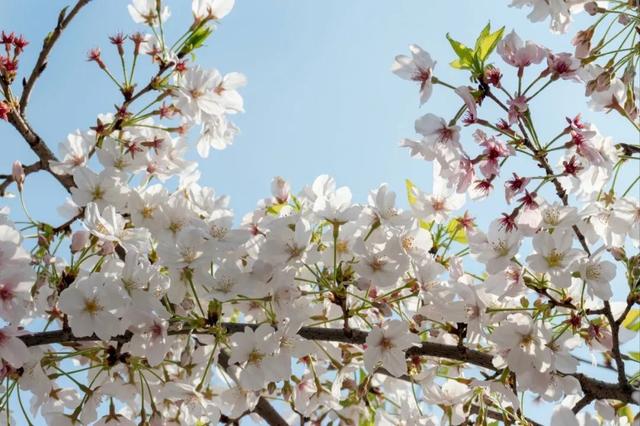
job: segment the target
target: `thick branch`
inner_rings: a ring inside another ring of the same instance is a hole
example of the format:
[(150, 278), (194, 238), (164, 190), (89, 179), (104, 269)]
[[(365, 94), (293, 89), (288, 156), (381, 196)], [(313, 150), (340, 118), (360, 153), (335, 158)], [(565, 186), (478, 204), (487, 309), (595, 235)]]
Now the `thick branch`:
[(30, 126), (23, 116), (12, 110), (8, 115), (8, 120), (13, 126), (22, 136), (39, 159), (40, 170), (46, 170), (54, 176), (67, 191), (70, 191), (70, 188), (75, 186), (73, 179), (70, 175), (62, 175), (54, 173), (50, 168), (49, 161), (57, 161), (56, 157), (44, 141)]
[(22, 84), (24, 85), (19, 104), (21, 115), (25, 112), (31, 92), (37, 80), (45, 69), (47, 65), (48, 57), (52, 49), (64, 30), (79, 12), (91, 0), (79, 0), (71, 11), (65, 15), (66, 8), (62, 10), (58, 18), (58, 22), (54, 30), (47, 35), (44, 40), (42, 49), (39, 54), (38, 58), (27, 80)]
[[(429, 356), (448, 359), (467, 363), (495, 371), (500, 370), (492, 365), (492, 355), (463, 347), (430, 342), (424, 342), (419, 346), (407, 350), (407, 356)], [(628, 384), (624, 385), (610, 383), (591, 378), (580, 373), (572, 374), (580, 383), (584, 394), (590, 396), (594, 399), (613, 399), (626, 403), (639, 404), (632, 397), (633, 392), (637, 390)], [(360, 330), (352, 329), (350, 335), (345, 334), (344, 330), (335, 328), (303, 327), (297, 333), (302, 337), (309, 340), (339, 342), (354, 344), (363, 344), (368, 336), (367, 332)], [(95, 341), (100, 339), (96, 336), (75, 337), (70, 330), (59, 330), (28, 334), (19, 337), (28, 346), (34, 346), (59, 343)], [(233, 323), (222, 323), (221, 325), (231, 334), (244, 331), (246, 327), (255, 329), (259, 326), (255, 324)], [(186, 328), (178, 330), (171, 330), (170, 334), (174, 335), (187, 334), (209, 334), (209, 331), (200, 331)], [(130, 340), (131, 333), (123, 335), (115, 336), (111, 340), (124, 343)]]

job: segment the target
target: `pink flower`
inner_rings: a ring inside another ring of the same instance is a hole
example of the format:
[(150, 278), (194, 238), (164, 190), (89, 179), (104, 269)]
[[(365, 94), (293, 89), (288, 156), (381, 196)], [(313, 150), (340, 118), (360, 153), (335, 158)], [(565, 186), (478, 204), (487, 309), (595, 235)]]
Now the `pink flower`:
[(564, 53), (552, 54), (550, 53), (547, 57), (548, 69), (543, 73), (550, 73), (553, 81), (559, 78), (570, 80), (580, 81), (577, 75), (577, 71), (580, 67), (580, 61), (570, 53)]
[(432, 59), (428, 52), (416, 45), (410, 45), (409, 47), (412, 56), (400, 55), (396, 56), (394, 64), (392, 66), (392, 72), (403, 79), (415, 81), (420, 83), (420, 105), (424, 104), (430, 97), (432, 92), (432, 71), (436, 64)]
[(520, 37), (513, 30), (498, 44), (497, 51), (505, 62), (515, 67), (519, 68), (519, 74), (521, 75), (523, 69), (532, 64), (539, 64), (545, 57), (547, 53), (546, 49), (531, 41), (524, 43)]
[(482, 130), (477, 130), (474, 133), (474, 137), (480, 146), (484, 147), (479, 166), (481, 173), (487, 178), (492, 178), (492, 176), (499, 175), (499, 159), (508, 157), (512, 152), (505, 144), (493, 137), (488, 137)]
[(459, 86), (454, 92), (459, 95), (463, 100), (467, 106), (467, 110), (470, 116), (470, 121), (473, 122), (477, 119), (477, 114), (476, 101), (470, 90), (468, 86)]
[(523, 95), (514, 98), (510, 100), (508, 100), (509, 108), (508, 114), (509, 124), (512, 124), (518, 121), (518, 120), (528, 109), (527, 98)]
[(513, 173), (513, 179), (505, 181), (505, 197), (506, 201), (510, 204), (513, 197), (524, 189), (530, 181), (532, 179), (524, 177), (520, 177), (515, 173)]

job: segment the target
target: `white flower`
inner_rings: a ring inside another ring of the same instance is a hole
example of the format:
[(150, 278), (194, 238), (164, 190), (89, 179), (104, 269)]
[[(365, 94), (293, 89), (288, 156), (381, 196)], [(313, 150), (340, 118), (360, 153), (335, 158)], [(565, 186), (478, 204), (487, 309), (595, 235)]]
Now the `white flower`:
[(522, 236), (517, 230), (508, 231), (505, 227), (501, 225), (500, 220), (496, 220), (491, 223), (488, 236), (479, 231), (470, 233), (469, 238), (469, 245), (470, 251), (473, 257), (480, 262), (485, 263), (488, 274), (495, 274), (505, 269), (511, 263), (511, 259), (518, 253), (521, 244)]
[(260, 251), (260, 256), (266, 261), (270, 263), (279, 264), (285, 263), (292, 264), (298, 264), (305, 261), (311, 244), (311, 237), (312, 231), (309, 223), (306, 219), (300, 218), (294, 222), (294, 231), (290, 227), (292, 221), (289, 217), (285, 217), (274, 222), (270, 229), (265, 242)]
[(539, 209), (541, 218), (540, 227), (544, 229), (561, 228), (569, 228), (577, 223), (579, 219), (576, 208), (568, 206), (565, 206), (557, 202), (553, 203), (554, 204), (544, 203)]
[(126, 227), (127, 223), (123, 217), (117, 213), (114, 206), (108, 205), (100, 214), (97, 203), (90, 202), (85, 209), (85, 214), (84, 223), (89, 231), (100, 239), (103, 243), (120, 244), (127, 250), (131, 249), (147, 252), (149, 247), (149, 242), (150, 236), (148, 231), (144, 228)]
[[(128, 10), (134, 22), (141, 23), (152, 26), (158, 25), (159, 21), (158, 20), (159, 16), (158, 13), (157, 4), (160, 4), (155, 0), (132, 0), (132, 4), (128, 5)], [(170, 12), (168, 7), (164, 6), (161, 11), (160, 19), (164, 22), (170, 17)]]
[(583, 279), (587, 287), (587, 291), (590, 295), (594, 295), (604, 300), (609, 300), (613, 295), (611, 285), (616, 274), (616, 267), (612, 262), (606, 261), (602, 261), (597, 257), (593, 258), (585, 259), (580, 263), (579, 269), (581, 278)]
[(333, 191), (331, 191), (316, 199), (313, 206), (313, 210), (316, 215), (333, 224), (340, 225), (355, 219), (358, 212), (358, 207), (351, 204), (352, 194), (348, 187), (341, 187)]
[(102, 341), (109, 341), (112, 337), (121, 333), (122, 329), (120, 322), (115, 312), (122, 307), (122, 298), (113, 288), (113, 283), (98, 274), (94, 273), (89, 277), (79, 279), (70, 287), (61, 292), (59, 303), (60, 310), (69, 316), (69, 324), (74, 334), (80, 337), (89, 336), (96, 334)]
[(207, 398), (193, 386), (188, 384), (170, 381), (165, 384), (162, 390), (162, 394), (163, 398), (171, 401), (179, 402), (179, 418), (180, 424), (193, 425), (203, 423), (217, 424), (220, 417), (220, 411), (211, 399)]
[(88, 159), (89, 154), (95, 143), (95, 135), (88, 133), (83, 133), (78, 130), (76, 132), (67, 136), (67, 140), (59, 145), (59, 150), (62, 161), (50, 161), (50, 166), (52, 171), (57, 174), (72, 174), (76, 168), (85, 166)]
[(198, 20), (206, 19), (219, 20), (226, 16), (234, 6), (235, 0), (192, 0), (192, 10), (194, 17)]
[(572, 20), (570, 15), (579, 11), (580, 9), (573, 6), (574, 3), (580, 4), (586, 0), (573, 0), (569, 1), (561, 0), (512, 0), (511, 5), (520, 8), (524, 6), (531, 7), (531, 11), (527, 16), (531, 22), (540, 22), (550, 18), (550, 28), (553, 33), (565, 33)]
[[(467, 418), (463, 404), (471, 394), (472, 390), (466, 385), (455, 380), (449, 379), (441, 386), (434, 382), (425, 387), (425, 397), (427, 401), (433, 404), (443, 405), (451, 408), (450, 413), (450, 421), (452, 425), (458, 425), (464, 422)], [(447, 424), (448, 422), (446, 413), (440, 424)]]
[(400, 55), (396, 57), (391, 69), (393, 73), (404, 79), (415, 81), (420, 83), (420, 105), (424, 104), (430, 97), (432, 92), (432, 73), (436, 63), (427, 52), (423, 50), (417, 45), (410, 45), (409, 49), (411, 53), (411, 57)]
[(640, 202), (637, 198), (627, 197), (620, 198), (614, 203), (613, 212), (611, 223), (612, 230), (617, 234), (627, 234), (634, 243), (636, 247), (640, 246)]
[(8, 326), (0, 329), (0, 358), (4, 360), (14, 368), (20, 368), (23, 364), (29, 360), (30, 356), (29, 350), (23, 341), (17, 337), (23, 333), (17, 330), (16, 326)]
[(199, 123), (206, 121), (204, 117), (220, 115), (224, 113), (224, 107), (218, 103), (219, 99), (215, 92), (216, 84), (220, 77), (218, 70), (206, 70), (197, 66), (188, 69), (181, 77), (178, 84), (176, 105), (184, 116), (193, 121)]
[(372, 286), (380, 288), (386, 288), (395, 286), (403, 271), (397, 258), (399, 254), (392, 246), (391, 242), (386, 243), (376, 240), (373, 236), (367, 240), (358, 239), (354, 247), (354, 250), (358, 256), (358, 261), (354, 266), (354, 270), (359, 276), (359, 282), (362, 287), (367, 287)]
[(249, 390), (256, 390), (260, 389), (273, 378), (273, 369), (278, 366), (272, 365), (273, 360), (272, 355), (274, 351), (278, 348), (278, 341), (273, 329), (265, 324), (261, 324), (255, 331), (246, 326), (244, 333), (236, 333), (231, 337), (232, 349), (229, 360), (229, 365), (238, 364), (242, 364), (242, 367), (239, 378), (239, 382), (242, 387)]
[(450, 157), (452, 152), (458, 154), (462, 151), (462, 147), (459, 142), (460, 136), (460, 127), (454, 125), (450, 127), (444, 119), (431, 113), (429, 113), (416, 120), (415, 125), (415, 131), (423, 136), (420, 152), (426, 160), (432, 160), (437, 156), (444, 158)]
[(417, 336), (409, 332), (408, 325), (406, 322), (398, 320), (391, 320), (381, 327), (374, 327), (369, 333), (366, 339), (366, 343), (367, 347), (364, 353), (364, 362), (365, 366), (370, 373), (373, 373), (379, 363), (394, 376), (399, 377), (407, 373), (406, 357), (405, 353), (406, 349), (418, 344), (420, 340)]
[(245, 273), (240, 268), (237, 263), (231, 259), (224, 261), (221, 265), (217, 267), (211, 280), (206, 285), (210, 292), (210, 296), (223, 302), (236, 298), (239, 294), (249, 297), (248, 289), (246, 285)]
[(401, 211), (395, 206), (396, 194), (390, 189), (388, 184), (385, 183), (380, 185), (376, 190), (370, 191), (368, 198), (368, 202), (375, 215), (382, 224), (389, 225), (397, 225), (404, 221)]
[(117, 208), (122, 208), (125, 203), (125, 190), (116, 172), (112, 169), (105, 169), (99, 175), (85, 167), (78, 167), (73, 171), (73, 176), (76, 187), (71, 187), (72, 200), (79, 206), (84, 206), (91, 202), (95, 203), (102, 209), (111, 204)]
[(572, 230), (560, 229), (556, 229), (552, 235), (547, 232), (542, 232), (535, 236), (532, 241), (535, 253), (527, 257), (527, 261), (532, 269), (536, 272), (549, 274), (553, 283), (558, 286), (564, 288), (569, 287), (571, 283), (570, 269), (574, 264), (584, 253), (580, 250), (572, 248), (573, 240), (573, 234)]
[(430, 255), (428, 253), (433, 246), (433, 241), (430, 232), (425, 229), (421, 226), (419, 221), (414, 220), (411, 225), (402, 231), (399, 236), (400, 245), (404, 253), (415, 260), (419, 260)]
[(412, 189), (415, 197), (415, 201), (411, 206), (417, 216), (427, 221), (433, 221), (436, 223), (441, 223), (446, 222), (450, 213), (459, 209), (464, 205), (465, 199), (465, 194), (458, 193), (448, 188), (443, 180), (434, 176), (434, 189), (432, 194), (426, 194), (414, 186)]
[[(494, 329), (489, 338), (496, 344), (510, 370), (517, 374), (526, 373), (533, 368), (539, 372), (543, 372), (551, 368), (551, 350), (546, 346), (549, 341), (547, 332), (527, 315), (518, 313), (510, 315), (506, 321), (501, 322), (499, 326)], [(494, 358), (494, 365), (499, 365), (500, 361)]]
[(235, 137), (239, 130), (234, 124), (227, 120), (224, 116), (212, 115), (204, 122), (201, 131), (196, 147), (199, 155), (204, 158), (208, 157), (211, 148), (218, 150), (223, 150), (232, 144)]

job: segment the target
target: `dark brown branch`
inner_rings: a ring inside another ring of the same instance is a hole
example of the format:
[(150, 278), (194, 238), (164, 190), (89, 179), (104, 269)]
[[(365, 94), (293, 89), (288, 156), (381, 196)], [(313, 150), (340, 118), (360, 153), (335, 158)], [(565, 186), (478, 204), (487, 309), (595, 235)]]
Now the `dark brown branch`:
[(625, 371), (625, 365), (620, 351), (619, 330), (620, 323), (615, 320), (612, 313), (610, 304), (608, 301), (604, 301), (604, 314), (610, 324), (612, 337), (612, 347), (611, 352), (615, 362), (618, 376), (618, 381), (621, 386), (628, 385), (628, 382)]
[(586, 395), (578, 401), (574, 406), (572, 409), (573, 413), (576, 414), (580, 412), (581, 410), (592, 402), (594, 398), (590, 395)]
[(73, 179), (70, 175), (58, 174), (53, 172), (50, 168), (50, 161), (57, 161), (56, 157), (44, 141), (30, 126), (23, 116), (12, 110), (8, 115), (8, 120), (21, 135), (39, 159), (40, 170), (46, 170), (55, 177), (66, 190), (70, 192), (70, 188), (75, 186)]
[(52, 49), (64, 30), (79, 12), (91, 0), (79, 0), (71, 11), (65, 15), (67, 8), (64, 8), (59, 15), (56, 27), (45, 37), (42, 49), (40, 52), (35, 65), (30, 74), (28, 79), (24, 83), (23, 89), (19, 104), (20, 113), (24, 115), (24, 113), (28, 104), (30, 95), (37, 80), (45, 69), (47, 65), (48, 57)]
[[(431, 342), (423, 342), (420, 346), (411, 348), (407, 352), (407, 356), (428, 356), (453, 360), (471, 364), (494, 371), (500, 370), (492, 365), (492, 355), (471, 349)], [(610, 383), (591, 378), (580, 373), (572, 374), (580, 383), (583, 393), (597, 399), (611, 399), (638, 405), (632, 397), (633, 392), (638, 390), (627, 384), (623, 386), (617, 383)], [(343, 329), (312, 327), (304, 327), (299, 330), (298, 335), (309, 340), (339, 342), (354, 344), (363, 344), (368, 336), (367, 332), (355, 329), (351, 329), (350, 337), (346, 335)], [(100, 340), (97, 336), (75, 337), (70, 330), (60, 330), (26, 334), (20, 337), (27, 346), (35, 346), (49, 344), (94, 341)], [(244, 331), (246, 327), (255, 329), (259, 326), (255, 324), (231, 323), (223, 323), (219, 325), (223, 327), (231, 334)], [(170, 330), (171, 335), (191, 334), (209, 334), (209, 331), (196, 331), (187, 328), (178, 330)], [(112, 340), (118, 342), (127, 342), (131, 337), (131, 333), (113, 337)]]

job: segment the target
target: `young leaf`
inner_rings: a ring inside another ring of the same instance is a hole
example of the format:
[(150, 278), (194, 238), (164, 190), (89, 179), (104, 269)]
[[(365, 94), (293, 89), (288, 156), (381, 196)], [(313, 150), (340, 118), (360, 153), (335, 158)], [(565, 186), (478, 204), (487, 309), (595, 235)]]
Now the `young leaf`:
[(469, 69), (472, 67), (474, 58), (474, 53), (472, 49), (457, 41), (451, 38), (448, 32), (446, 36), (453, 49), (458, 56), (459, 59), (455, 60), (449, 64), (456, 69)]
[(482, 31), (476, 42), (475, 52), (479, 60), (482, 62), (486, 60), (496, 47), (498, 43), (502, 38), (504, 31), (505, 27), (504, 26), (498, 30), (493, 33), (490, 33), (490, 24), (488, 24)]
[(416, 201), (416, 198), (415, 193), (417, 189), (417, 188), (410, 179), (405, 179), (405, 184), (407, 192), (407, 196), (409, 204), (409, 205), (413, 205)]
[(632, 331), (636, 332), (640, 331), (640, 309), (632, 309), (629, 313), (625, 319), (622, 323), (624, 327)]
[(468, 241), (465, 229), (453, 218), (448, 224), (446, 230), (449, 235), (453, 236), (453, 241), (455, 241), (462, 244), (466, 244)]

